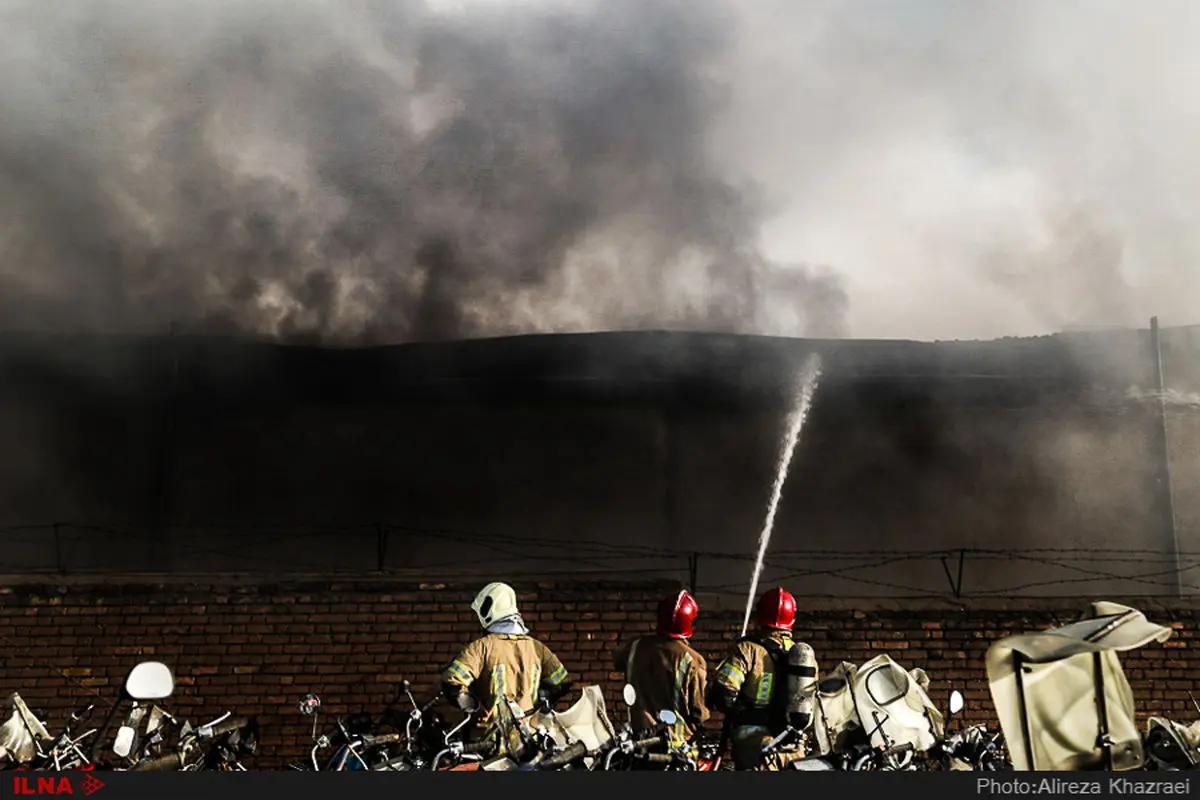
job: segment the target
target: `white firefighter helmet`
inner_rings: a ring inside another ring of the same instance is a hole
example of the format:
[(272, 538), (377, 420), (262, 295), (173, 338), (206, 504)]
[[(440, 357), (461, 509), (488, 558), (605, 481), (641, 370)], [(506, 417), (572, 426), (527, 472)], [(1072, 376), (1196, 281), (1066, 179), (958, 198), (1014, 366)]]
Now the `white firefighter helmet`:
[(517, 597), (512, 587), (504, 583), (494, 582), (486, 586), (478, 593), (471, 606), (485, 630), (498, 621), (514, 616), (518, 614)]

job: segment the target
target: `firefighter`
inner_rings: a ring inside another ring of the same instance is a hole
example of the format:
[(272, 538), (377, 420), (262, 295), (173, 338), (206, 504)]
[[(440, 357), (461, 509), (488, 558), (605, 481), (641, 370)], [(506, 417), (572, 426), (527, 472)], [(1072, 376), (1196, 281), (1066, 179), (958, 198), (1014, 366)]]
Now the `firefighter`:
[(518, 609), (516, 593), (508, 584), (489, 583), (478, 593), (471, 606), (486, 634), (470, 643), (441, 672), (443, 694), (462, 708), (468, 708), (467, 694), (477, 702), (481, 711), (478, 722), (488, 727), (484, 734), (499, 731), (503, 750), (515, 747), (512, 704), (526, 716), (544, 702), (552, 706), (570, 690), (570, 675), (557, 656), (541, 642), (531, 637)]
[(677, 715), (677, 721), (671, 734), (673, 745), (691, 743), (699, 728), (711, 716), (705, 705), (707, 666), (704, 657), (689, 645), (698, 611), (698, 603), (688, 591), (681, 591), (662, 600), (658, 606), (656, 634), (633, 639), (620, 647), (614, 654), (614, 667), (619, 672), (624, 672), (626, 680), (635, 689), (637, 697), (632, 713), (632, 725), (635, 732), (640, 734), (656, 727), (659, 723), (657, 716), (661, 710), (671, 710)]
[[(796, 613), (795, 597), (781, 587), (765, 592), (758, 601), (756, 612), (758, 629), (736, 642), (718, 666), (710, 686), (709, 705), (727, 715), (735, 766), (739, 770), (779, 771), (805, 754), (800, 735), (812, 722), (813, 698), (811, 692), (817, 680), (817, 666), (814, 652), (808, 644), (794, 642), (791, 635)], [(790, 740), (763, 757), (762, 747), (789, 727), (793, 732)]]

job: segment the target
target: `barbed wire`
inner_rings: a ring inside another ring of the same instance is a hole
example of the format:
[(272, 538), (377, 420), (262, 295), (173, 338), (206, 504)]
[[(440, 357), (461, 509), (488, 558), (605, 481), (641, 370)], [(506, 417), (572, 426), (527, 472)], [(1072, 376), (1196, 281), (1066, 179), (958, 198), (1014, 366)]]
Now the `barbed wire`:
[[(609, 541), (527, 536), (383, 523), (312, 524), (299, 526), (283, 523), (254, 525), (209, 523), (171, 527), (170, 548), (183, 557), (209, 556), (237, 563), (237, 572), (344, 574), (415, 572), (430, 570), (468, 573), (476, 569), (528, 571), (593, 578), (652, 576), (694, 577), (700, 561), (752, 564), (756, 557), (750, 553), (667, 547)], [(822, 549), (782, 549), (769, 552), (764, 564), (775, 583), (821, 578), (884, 590), (908, 597), (984, 597), (1009, 595), (1052, 587), (1117, 584), (1200, 592), (1200, 585), (1183, 579), (1200, 569), (1200, 551), (1167, 551), (1144, 548), (1008, 548), (951, 547), (907, 550), (872, 550), (868, 552)], [(96, 574), (117, 572), (92, 564), (82, 568), (64, 569), (60, 551), (88, 538), (104, 541), (152, 540), (150, 531), (128, 525), (60, 523), (0, 527), (0, 545), (45, 545), (47, 532), (55, 538), (56, 567), (15, 568), (11, 572), (33, 574)], [(327, 557), (317, 560), (298, 559), (293, 554), (304, 540), (350, 536), (407, 541), (422, 539), (460, 545), (459, 552), (448, 560), (414, 558), (397, 567), (362, 547), (361, 564), (332, 565)], [(981, 586), (967, 593), (952, 579), (948, 560), (959, 559), (961, 563), (1025, 563), (1042, 569), (1074, 574), (1002, 586)], [(942, 566), (951, 592), (889, 580), (886, 571), (915, 565)], [(742, 596), (745, 582), (701, 584), (698, 589), (716, 595)], [(228, 545), (200, 539), (207, 535), (221, 540), (236, 535), (236, 542)], [(1117, 563), (1133, 569), (1127, 572), (1103, 568)], [(290, 554), (281, 558), (279, 551), (261, 553), (261, 548), (279, 548)], [(0, 561), (0, 570), (11, 568)]]
[[(303, 526), (290, 523), (215, 523), (171, 525), (171, 535), (192, 532), (228, 532), (243, 535), (253, 532), (283, 529), (287, 532), (269, 539), (256, 539), (254, 543), (271, 544), (356, 531), (364, 534), (399, 533), (425, 537), (458, 537), (466, 540), (541, 545), (559, 548), (569, 546), (572, 550), (591, 549), (614, 551), (621, 554), (644, 553), (679, 557), (691, 555), (736, 560), (753, 560), (753, 554), (691, 548), (667, 548), (612, 541), (575, 539), (565, 536), (522, 536), (485, 531), (470, 531), (452, 528), (430, 528), (381, 522), (377, 523), (327, 523)], [(990, 555), (1004, 557), (1014, 554), (1060, 554), (1092, 559), (1118, 558), (1123, 560), (1132, 555), (1144, 556), (1151, 555), (1172, 559), (1176, 556), (1200, 558), (1200, 550), (1165, 551), (1151, 548), (1098, 548), (1092, 547), (1022, 548), (990, 548), (971, 546), (948, 546), (943, 547), (906, 550), (873, 548), (861, 551), (842, 549), (780, 549), (771, 551), (774, 555), (831, 558), (891, 557), (925, 555), (956, 556), (961, 553), (977, 557)], [(48, 532), (74, 530), (116, 536), (147, 539), (154, 534), (141, 527), (91, 523), (60, 522), (54, 523), (0, 526), (0, 537), (8, 538), (11, 534), (23, 531)]]

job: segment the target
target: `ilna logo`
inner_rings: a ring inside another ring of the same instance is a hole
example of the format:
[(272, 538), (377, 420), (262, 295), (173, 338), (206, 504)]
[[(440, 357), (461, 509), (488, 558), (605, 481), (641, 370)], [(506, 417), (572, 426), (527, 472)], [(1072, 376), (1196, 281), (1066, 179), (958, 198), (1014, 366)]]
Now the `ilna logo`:
[[(28, 776), (13, 776), (13, 793), (17, 795), (75, 795), (71, 779), (64, 777), (42, 777), (32, 778)], [(92, 774), (87, 774), (77, 781), (79, 793), (86, 797), (90, 796), (105, 785)]]

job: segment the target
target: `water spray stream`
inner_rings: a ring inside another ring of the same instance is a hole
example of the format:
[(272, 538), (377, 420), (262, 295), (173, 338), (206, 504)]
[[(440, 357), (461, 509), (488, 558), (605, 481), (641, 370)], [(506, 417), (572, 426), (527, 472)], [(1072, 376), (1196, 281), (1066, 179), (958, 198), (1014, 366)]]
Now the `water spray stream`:
[(766, 553), (770, 540), (778, 507), (796, 446), (802, 429), (811, 407), (821, 374), (821, 361), (819, 355), (812, 353), (799, 374), (795, 403), (786, 421), (786, 429), (777, 464), (777, 470), (765, 519), (759, 538), (758, 549), (747, 602), (742, 630), (743, 637), (748, 629)]

